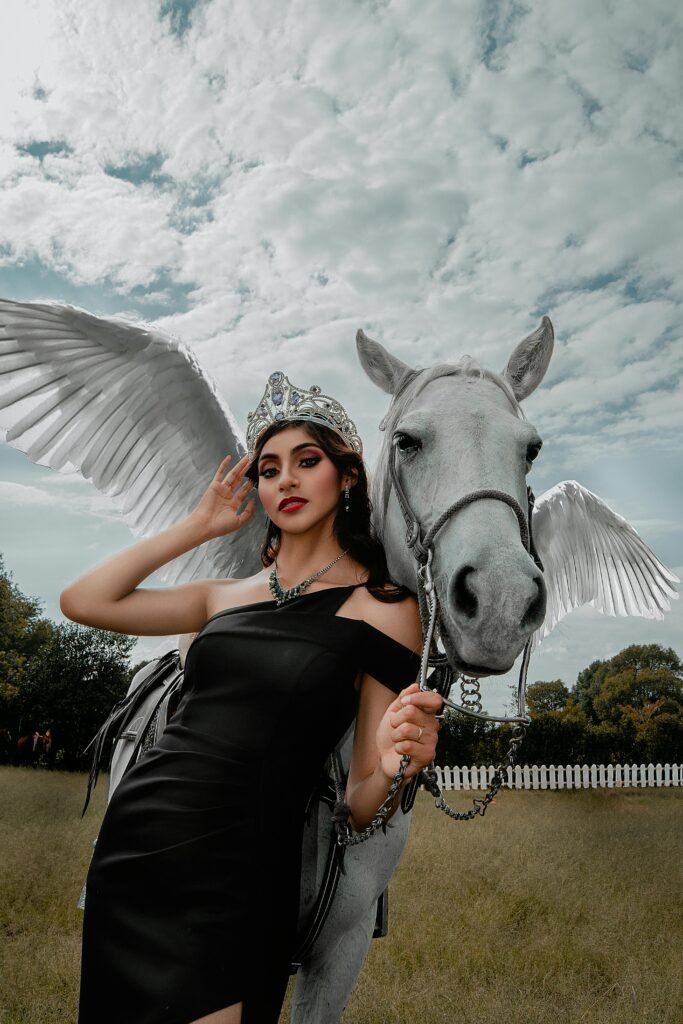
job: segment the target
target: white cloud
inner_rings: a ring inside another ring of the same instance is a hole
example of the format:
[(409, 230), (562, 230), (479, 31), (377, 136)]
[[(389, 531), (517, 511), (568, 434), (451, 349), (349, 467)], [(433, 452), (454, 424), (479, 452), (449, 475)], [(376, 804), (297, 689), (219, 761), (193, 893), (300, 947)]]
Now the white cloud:
[[(87, 515), (108, 521), (120, 522), (121, 518), (115, 511), (111, 500), (105, 496), (94, 492), (91, 487), (88, 493), (69, 493), (69, 484), (63, 489), (46, 480), (46, 489), (9, 480), (0, 480), (0, 504), (6, 514), (12, 507), (18, 510), (24, 507), (44, 506), (61, 512), (79, 516)], [(55, 481), (64, 482), (70, 479), (55, 475)], [(78, 480), (83, 485), (82, 478)]]
[(38, 488), (32, 486), (20, 484), (12, 481), (0, 481), (0, 502), (22, 506), (30, 505), (34, 506), (39, 505), (43, 505), (48, 506), (52, 504), (53, 499), (48, 493)]

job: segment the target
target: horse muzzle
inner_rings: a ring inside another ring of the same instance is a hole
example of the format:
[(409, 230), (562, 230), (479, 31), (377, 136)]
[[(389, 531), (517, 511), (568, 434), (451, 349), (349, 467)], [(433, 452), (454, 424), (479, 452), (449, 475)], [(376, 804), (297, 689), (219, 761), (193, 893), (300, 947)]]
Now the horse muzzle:
[(441, 630), (443, 643), (449, 656), (473, 675), (503, 673), (510, 669), (529, 636), (542, 624), (545, 615), (547, 595), (542, 573), (534, 562), (523, 549), (501, 560), (493, 551), (489, 556), (465, 562), (453, 571), (441, 607)]

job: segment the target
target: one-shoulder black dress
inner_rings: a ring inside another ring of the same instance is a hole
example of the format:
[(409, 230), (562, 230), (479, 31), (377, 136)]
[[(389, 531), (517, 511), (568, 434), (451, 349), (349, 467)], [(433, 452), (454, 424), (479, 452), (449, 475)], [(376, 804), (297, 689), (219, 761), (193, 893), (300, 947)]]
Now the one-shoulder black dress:
[(224, 610), (209, 619), (188, 650), (181, 700), (159, 741), (124, 775), (107, 808), (88, 872), (83, 931), (79, 1024), (182, 1024), (243, 1000), (243, 1024), (276, 1024), (286, 988), (298, 913), (301, 849), (306, 804), (327, 757), (351, 724), (358, 704), (354, 681), (361, 669), (397, 693), (417, 678), (419, 656), (368, 623), (335, 614), (355, 587), (332, 587), (300, 595), (278, 607), (272, 600)]

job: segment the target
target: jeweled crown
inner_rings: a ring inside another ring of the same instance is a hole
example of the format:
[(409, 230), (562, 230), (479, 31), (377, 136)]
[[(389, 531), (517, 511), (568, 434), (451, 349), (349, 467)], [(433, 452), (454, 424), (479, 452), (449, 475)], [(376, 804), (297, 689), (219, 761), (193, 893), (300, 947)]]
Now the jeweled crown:
[(265, 391), (255, 411), (248, 413), (246, 437), (248, 453), (253, 454), (262, 433), (275, 422), (298, 419), (316, 423), (331, 429), (341, 436), (353, 450), (362, 456), (363, 446), (355, 426), (342, 405), (336, 399), (322, 393), (320, 386), (314, 385), (307, 389), (293, 385), (282, 371), (276, 371), (270, 374)]

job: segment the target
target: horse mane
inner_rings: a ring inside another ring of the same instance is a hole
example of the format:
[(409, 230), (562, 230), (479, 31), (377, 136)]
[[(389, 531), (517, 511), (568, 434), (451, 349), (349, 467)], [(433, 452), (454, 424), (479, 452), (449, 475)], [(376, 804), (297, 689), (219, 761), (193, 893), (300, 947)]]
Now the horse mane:
[(464, 355), (455, 363), (445, 363), (422, 369), (412, 370), (405, 375), (380, 426), (385, 434), (378, 458), (376, 471), (378, 475), (374, 505), (376, 516), (382, 516), (375, 521), (378, 528), (383, 522), (391, 486), (389, 477), (388, 460), (391, 454), (391, 443), (394, 429), (408, 405), (413, 402), (429, 383), (438, 378), (450, 376), (472, 377), (489, 380), (500, 388), (507, 398), (515, 416), (521, 420), (526, 418), (510, 384), (502, 375), (484, 367), (474, 358), (469, 355)]

